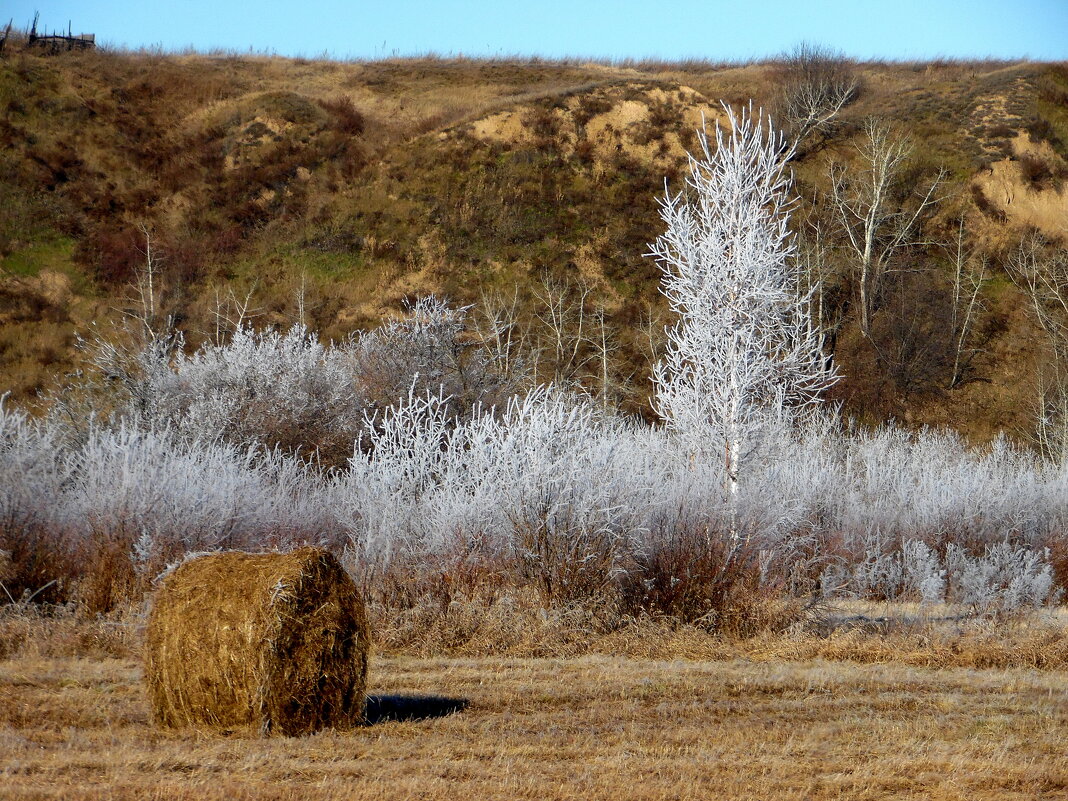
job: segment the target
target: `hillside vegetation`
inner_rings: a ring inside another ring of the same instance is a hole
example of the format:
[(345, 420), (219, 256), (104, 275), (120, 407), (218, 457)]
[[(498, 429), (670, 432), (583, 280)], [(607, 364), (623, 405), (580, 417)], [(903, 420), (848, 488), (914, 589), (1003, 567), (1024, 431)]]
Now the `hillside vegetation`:
[[(159, 318), (170, 314), (192, 348), (237, 321), (285, 329), (298, 321), (334, 340), (396, 315), (405, 301), (430, 292), (476, 306), (475, 318), (508, 318), (541, 377), (578, 383), (631, 411), (648, 415), (649, 367), (668, 319), (656, 289), (658, 268), (645, 254), (660, 227), (655, 203), (665, 184), (679, 188), (696, 126), (720, 118), (722, 102), (763, 106), (790, 129), (786, 92), (798, 76), (797, 58), (753, 64), (524, 62), (423, 59), (352, 63), (259, 57), (93, 52), (37, 56), (10, 44), (0, 69), (0, 383), (25, 402), (77, 365), (76, 337), (132, 304), (151, 243)], [(948, 424), (980, 442), (1000, 431), (1031, 438), (1041, 393), (1058, 387), (1058, 257), (1068, 223), (1068, 69), (1063, 65), (1027, 63), (852, 63), (831, 60), (856, 83), (838, 116), (804, 136), (793, 164), (800, 201), (793, 218), (803, 256), (822, 287), (819, 319), (844, 377), (831, 394), (860, 420)], [(830, 190), (859, 193), (865, 172), (865, 130), (873, 118), (908, 146), (879, 203), (892, 225), (876, 234), (876, 249), (914, 217), (902, 246), (889, 249), (861, 310), (856, 256)], [(1040, 267), (1030, 285), (1021, 242)]]

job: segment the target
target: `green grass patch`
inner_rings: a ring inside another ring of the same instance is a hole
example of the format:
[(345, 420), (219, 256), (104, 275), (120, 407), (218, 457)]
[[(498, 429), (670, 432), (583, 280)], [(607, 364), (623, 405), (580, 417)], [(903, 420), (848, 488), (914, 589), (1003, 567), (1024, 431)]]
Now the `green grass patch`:
[(225, 268), (228, 278), (240, 285), (245, 285), (289, 279), (298, 279), (302, 273), (310, 279), (321, 279), (329, 281), (353, 280), (365, 274), (373, 264), (361, 251), (339, 251), (325, 252), (297, 243), (288, 243), (257, 250), (228, 263)]
[(34, 242), (11, 253), (0, 262), (0, 268), (11, 274), (27, 277), (35, 277), (45, 268), (67, 275), (75, 282), (86, 280), (74, 264), (72, 256), (75, 243), (72, 239), (62, 237), (54, 239)]
[(327, 252), (293, 245), (280, 248), (273, 254), (297, 275), (303, 272), (312, 277), (336, 280), (351, 279), (365, 273), (370, 265), (362, 252), (345, 251)]

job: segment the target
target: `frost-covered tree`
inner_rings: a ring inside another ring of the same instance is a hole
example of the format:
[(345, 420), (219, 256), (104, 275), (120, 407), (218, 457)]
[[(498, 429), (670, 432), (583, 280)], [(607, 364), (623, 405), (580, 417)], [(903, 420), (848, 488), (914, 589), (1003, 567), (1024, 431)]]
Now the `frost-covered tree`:
[(791, 152), (769, 121), (750, 109), (737, 114), (727, 107), (730, 130), (715, 126), (713, 142), (705, 131), (698, 132), (699, 154), (690, 156), (686, 191), (667, 195), (661, 202), (661, 215), (668, 228), (650, 247), (662, 270), (661, 288), (678, 320), (669, 330), (666, 352), (654, 368), (655, 408), (680, 435), (694, 458), (723, 458), (727, 498), (736, 498), (742, 462), (769, 429), (781, 425), (794, 409), (812, 404), (836, 376), (822, 352), (822, 338), (809, 322), (810, 293), (800, 291), (791, 233), (788, 228), (791, 179), (785, 168)]

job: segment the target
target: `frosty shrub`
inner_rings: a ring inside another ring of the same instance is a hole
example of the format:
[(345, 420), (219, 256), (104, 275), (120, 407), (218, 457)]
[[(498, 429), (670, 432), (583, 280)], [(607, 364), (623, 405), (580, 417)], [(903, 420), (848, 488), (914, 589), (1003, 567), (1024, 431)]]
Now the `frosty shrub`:
[(178, 351), (172, 367), (176, 380), (168, 386), (176, 396), (163, 405), (177, 408), (173, 422), (189, 438), (219, 437), (235, 444), (258, 444), (316, 458), (328, 465), (342, 464), (363, 423), (364, 395), (347, 350), (322, 344), (316, 336), (297, 326), (283, 334), (273, 331), (256, 332), (246, 328), (238, 330), (226, 345), (206, 345), (188, 358)]
[(0, 526), (5, 531), (13, 531), (32, 523), (47, 525), (55, 523), (48, 499), (55, 496), (63, 486), (69, 474), (68, 466), (64, 462), (61, 444), (53, 428), (29, 417), (23, 412), (8, 408), (0, 396)]
[(401, 318), (388, 321), (378, 328), (358, 336), (344, 347), (350, 354), (364, 394), (374, 408), (384, 409), (407, 398), (410, 391), (420, 396), (430, 392), (445, 398), (452, 416), (469, 416), (475, 409), (502, 408), (519, 389), (517, 374), (514, 368), (506, 371), (475, 333), (469, 319), (470, 307), (452, 308), (442, 299), (429, 295), (407, 305)]
[(936, 552), (920, 539), (906, 540), (899, 548), (888, 549), (880, 538), (869, 538), (861, 559), (843, 564), (834, 564), (825, 571), (822, 580), (825, 594), (845, 593), (858, 597), (882, 600), (902, 600), (936, 603), (944, 600), (946, 573)]
[(97, 330), (91, 340), (77, 340), (85, 360), (84, 369), (74, 374), (64, 387), (45, 396), (49, 419), (67, 441), (83, 440), (91, 427), (115, 425), (121, 422), (137, 426), (149, 426), (159, 422), (172, 427), (177, 422), (181, 395), (172, 365), (176, 353), (181, 351), (185, 340), (178, 331), (160, 335), (127, 325), (113, 330), (106, 337)]
[(50, 420), (33, 420), (0, 406), (0, 550), (10, 553), (11, 568), (4, 583), (6, 600), (55, 582), (38, 600), (61, 600), (77, 596), (91, 610), (104, 611), (138, 593), (166, 562), (192, 551), (236, 547), (256, 550), (308, 542), (324, 545), (336, 540), (334, 519), (321, 503), (323, 480), (318, 470), (278, 452), (214, 441), (189, 440), (174, 430), (143, 430), (122, 422), (114, 427), (91, 427), (82, 438), (71, 440), (66, 430)]
[(413, 391), (405, 402), (390, 408), (370, 431), (368, 448), (354, 454), (348, 474), (337, 481), (335, 504), (350, 535), (349, 562), (362, 570), (383, 571), (394, 561), (425, 561), (437, 554), (477, 551), (484, 560), (514, 560), (520, 572), (536, 584), (545, 599), (557, 600), (602, 589), (617, 569), (626, 542), (643, 510), (641, 487), (629, 483), (640, 476), (626, 458), (630, 440), (622, 423), (602, 420), (591, 402), (546, 387), (512, 400), (500, 415), (477, 409), (466, 421), (453, 418), (448, 398), (438, 393), (419, 397)]
[[(239, 445), (256, 444), (317, 457), (328, 463), (343, 461), (362, 423), (364, 402), (348, 353), (322, 344), (316, 336), (296, 326), (287, 332), (256, 331), (243, 326), (224, 344), (207, 344), (191, 355), (185, 354), (180, 334), (121, 345), (100, 341), (91, 348), (91, 361), (96, 368), (96, 386), (90, 385), (90, 397), (98, 402), (96, 413), (79, 415), (100, 424), (172, 430), (190, 441), (217, 438)], [(53, 412), (53, 418), (71, 417), (69, 404), (60, 403)], [(111, 401), (108, 405), (98, 404), (102, 396)]]
[(321, 517), (308, 497), (316, 484), (301, 463), (281, 455), (220, 443), (189, 442), (169, 434), (123, 428), (93, 432), (84, 447), (72, 455), (72, 479), (63, 496), (73, 535), (91, 539), (113, 535), (132, 542), (135, 563), (155, 567), (186, 552), (223, 548), (266, 547), (314, 532)]
[(410, 391), (439, 393), (447, 399), (450, 415), (470, 415), (474, 409), (503, 405), (518, 388), (515, 378), (505, 378), (486, 348), (468, 331), (467, 308), (454, 309), (432, 296), (413, 303), (402, 318), (340, 343), (322, 343), (315, 334), (297, 326), (285, 332), (240, 327), (225, 344), (208, 343), (187, 355), (181, 334), (159, 335), (128, 331), (112, 340), (99, 339), (87, 346), (90, 371), (80, 385), (53, 398), (52, 416), (83, 436), (91, 424), (174, 430), (190, 441), (217, 438), (239, 445), (255, 444), (313, 458), (326, 467), (343, 466), (373, 413), (405, 399)]
[(982, 555), (975, 557), (969, 555), (966, 550), (954, 544), (948, 545), (946, 556), (949, 578), (949, 600), (984, 614), (1007, 614), (1028, 607), (1040, 606), (1049, 598), (1052, 587), (1051, 569), (1047, 562), (1049, 556), (1026, 548), (1017, 547), (1007, 542), (998, 542), (987, 547)]
[(512, 548), (521, 574), (536, 585), (545, 605), (576, 603), (603, 596), (616, 577), (626, 570), (644, 523), (650, 501), (633, 430), (619, 420), (604, 416), (587, 400), (549, 391), (532, 394), (510, 405), (498, 433), (505, 481), (513, 491), (506, 518), (513, 537)]
[[(56, 502), (68, 479), (70, 471), (61, 447), (61, 440), (53, 428), (29, 418), (22, 412), (8, 408), (0, 396), (0, 550), (6, 553), (7, 568), (2, 579), (4, 589), (0, 594), (0, 603), (18, 600), (26, 593), (36, 593), (50, 583), (64, 579), (71, 568), (60, 533), (63, 523), (63, 510)], [(38, 595), (38, 600), (54, 600), (62, 588), (54, 584)]]
[(91, 608), (106, 609), (144, 585), (169, 562), (194, 551), (236, 548), (253, 550), (319, 541), (330, 532), (330, 524), (316, 500), (318, 480), (303, 464), (280, 454), (215, 442), (191, 442), (172, 434), (123, 427), (92, 431), (83, 447), (70, 454), (71, 478), (59, 497), (67, 522), (65, 529), (70, 548), (85, 558), (83, 598)]
[(941, 567), (936, 553), (920, 540), (909, 540), (902, 546), (901, 555), (903, 595), (908, 598), (926, 603), (933, 603), (942, 599), (945, 589), (945, 571)]

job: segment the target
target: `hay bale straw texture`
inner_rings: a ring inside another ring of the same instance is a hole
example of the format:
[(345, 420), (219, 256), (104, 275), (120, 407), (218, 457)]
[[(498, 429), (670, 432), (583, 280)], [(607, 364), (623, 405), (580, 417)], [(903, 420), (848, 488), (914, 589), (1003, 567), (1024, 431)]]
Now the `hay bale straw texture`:
[(321, 549), (303, 548), (288, 554), (214, 553), (189, 559), (164, 577), (156, 591), (148, 621), (146, 643), (145, 678), (156, 721), (163, 726), (257, 727), (263, 734), (302, 735), (328, 727), (347, 728), (363, 720), (369, 639), (365, 606), (354, 583), (333, 555)]

